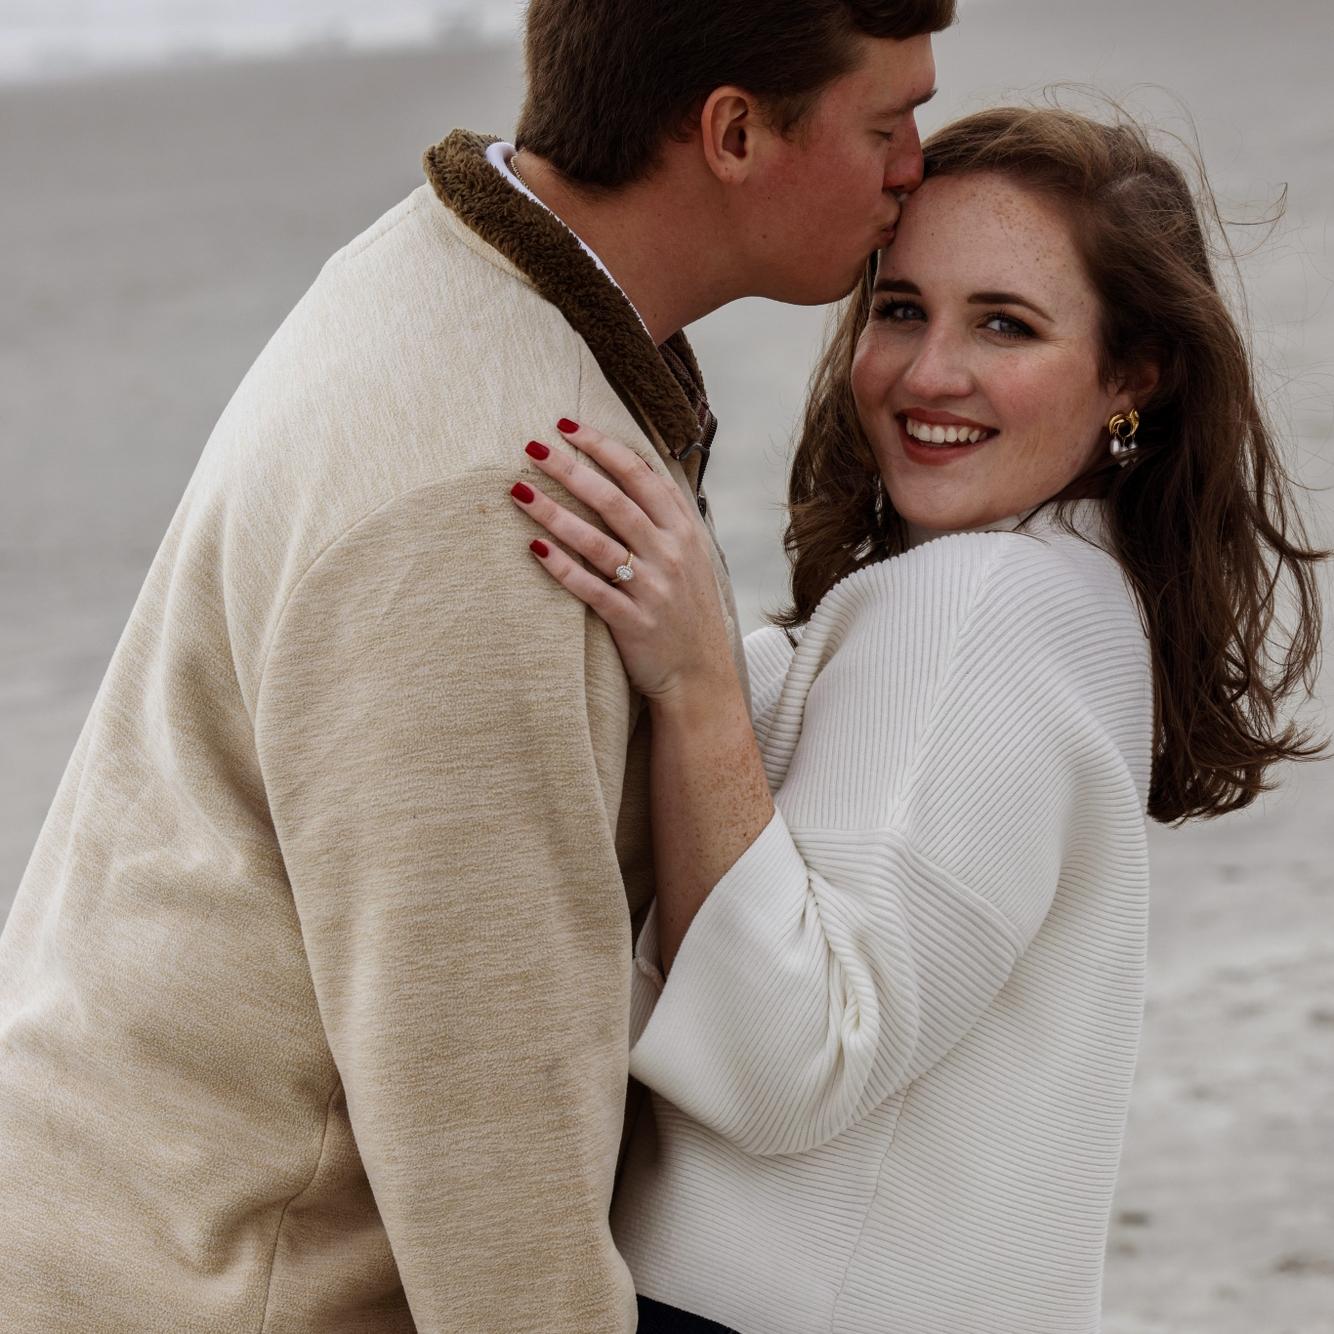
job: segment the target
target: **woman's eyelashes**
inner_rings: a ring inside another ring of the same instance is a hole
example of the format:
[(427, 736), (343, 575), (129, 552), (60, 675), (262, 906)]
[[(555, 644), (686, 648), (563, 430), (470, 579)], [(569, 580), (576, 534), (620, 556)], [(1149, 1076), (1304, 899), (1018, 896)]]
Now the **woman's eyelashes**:
[(901, 323), (920, 321), (924, 323), (926, 316), (920, 305), (913, 302), (886, 298), (876, 302), (873, 308), (875, 318), (892, 322)]
[[(905, 300), (883, 299), (873, 306), (873, 315), (877, 320), (901, 324), (926, 322), (926, 313), (919, 303)], [(986, 313), (980, 322), (981, 327), (1004, 338), (1017, 340), (1036, 337), (1032, 327), (1017, 318), (999, 311)]]
[(1030, 338), (1034, 336), (1034, 331), (1029, 325), (1018, 319), (1000, 312), (994, 312), (987, 315), (983, 326), (1004, 337), (1013, 338)]

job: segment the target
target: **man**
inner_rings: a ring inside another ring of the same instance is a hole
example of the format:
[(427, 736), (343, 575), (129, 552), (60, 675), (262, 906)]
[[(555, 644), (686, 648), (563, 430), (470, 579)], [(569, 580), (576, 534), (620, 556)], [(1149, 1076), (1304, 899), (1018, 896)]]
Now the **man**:
[[(654, 0), (533, 0), (528, 21), (529, 91), (514, 150), (458, 131), (427, 154), (428, 182), (333, 259), (254, 365), (209, 441), (119, 645), (39, 840), (0, 947), (0, 1328), (29, 1330), (630, 1331), (635, 1297), (606, 1225), (626, 1087), (631, 918), (651, 895), (644, 717), (605, 629), (535, 567), (524, 519), (506, 499), (526, 443), (569, 416), (614, 433), (696, 498), (714, 428), (682, 326), (740, 295), (823, 303), (848, 291), (921, 175), (914, 111), (933, 87), (930, 34), (953, 20), (953, 0)], [(719, 594), (733, 607), (720, 553)]]

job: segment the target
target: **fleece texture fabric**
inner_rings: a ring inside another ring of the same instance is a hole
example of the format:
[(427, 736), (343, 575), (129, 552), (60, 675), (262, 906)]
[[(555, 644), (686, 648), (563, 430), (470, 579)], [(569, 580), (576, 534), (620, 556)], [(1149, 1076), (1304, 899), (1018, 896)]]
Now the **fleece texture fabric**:
[[(521, 451), (531, 437), (566, 450), (553, 425), (563, 415), (599, 425), (692, 495), (702, 460), (688, 451), (706, 414), (693, 356), (678, 336), (670, 368), (619, 294), (563, 228), (485, 162), (486, 139), (459, 131), (426, 154), (429, 180), (333, 258), (251, 368), (210, 438), (149, 572), (44, 824), (0, 943), (0, 1326), (6, 1330), (153, 1331), (633, 1331), (635, 1294), (607, 1223), (627, 1086), (632, 917), (652, 896), (647, 800), (647, 720), (604, 625), (548, 577), (527, 548), (537, 529), (506, 495), (517, 477), (541, 483)], [(715, 574), (744, 672), (725, 566), (714, 542)]]

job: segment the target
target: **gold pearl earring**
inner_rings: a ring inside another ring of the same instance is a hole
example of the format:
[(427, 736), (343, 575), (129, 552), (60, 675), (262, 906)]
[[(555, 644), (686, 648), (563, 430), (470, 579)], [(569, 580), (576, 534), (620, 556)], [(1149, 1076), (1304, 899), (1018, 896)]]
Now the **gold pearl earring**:
[(1109, 419), (1108, 428), (1111, 438), (1109, 446), (1109, 454), (1122, 468), (1132, 462), (1139, 449), (1137, 434), (1140, 424), (1140, 419), (1137, 409), (1131, 408), (1128, 414), (1117, 413)]

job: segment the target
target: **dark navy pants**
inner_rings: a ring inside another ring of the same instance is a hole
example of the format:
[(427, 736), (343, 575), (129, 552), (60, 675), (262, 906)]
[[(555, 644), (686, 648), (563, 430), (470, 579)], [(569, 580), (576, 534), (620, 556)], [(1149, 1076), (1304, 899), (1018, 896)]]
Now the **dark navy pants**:
[(736, 1332), (721, 1324), (659, 1303), (643, 1296), (638, 1296), (639, 1315), (638, 1334), (736, 1334)]

